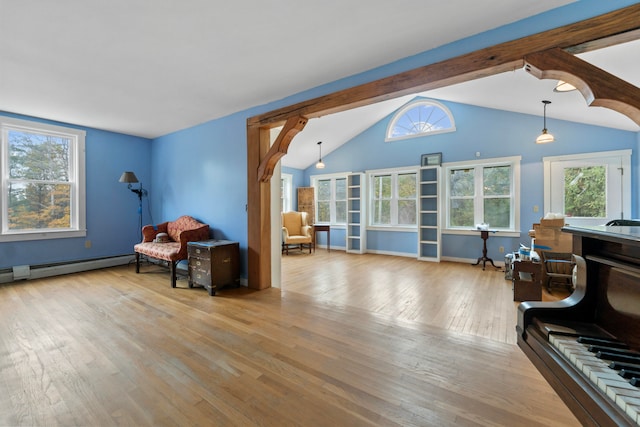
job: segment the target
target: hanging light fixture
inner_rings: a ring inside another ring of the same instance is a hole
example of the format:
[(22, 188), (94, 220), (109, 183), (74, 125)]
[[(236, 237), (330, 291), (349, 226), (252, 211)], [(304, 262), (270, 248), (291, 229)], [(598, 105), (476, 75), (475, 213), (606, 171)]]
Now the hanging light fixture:
[(321, 147), (322, 141), (318, 141), (317, 144), (319, 148), (319, 159), (315, 166), (317, 169), (321, 169), (325, 168), (325, 164), (322, 162)]
[(559, 80), (553, 90), (554, 92), (558, 92), (560, 93), (565, 92), (569, 92), (577, 89), (577, 88), (569, 83)]
[(554, 141), (554, 137), (552, 134), (548, 133), (546, 125), (546, 109), (547, 105), (551, 103), (551, 101), (545, 100), (541, 101), (544, 105), (544, 126), (542, 132), (536, 139), (536, 143), (539, 144), (544, 144), (549, 143)]

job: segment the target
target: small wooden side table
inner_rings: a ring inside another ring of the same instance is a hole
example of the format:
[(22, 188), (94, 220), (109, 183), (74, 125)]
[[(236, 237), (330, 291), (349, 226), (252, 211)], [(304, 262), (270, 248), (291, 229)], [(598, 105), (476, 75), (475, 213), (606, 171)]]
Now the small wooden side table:
[(473, 266), (480, 264), (482, 261), (482, 269), (485, 270), (485, 266), (488, 261), (495, 268), (501, 268), (496, 266), (491, 258), (487, 257), (487, 241), (489, 237), (489, 230), (480, 230), (480, 235), (483, 241), (483, 245), (482, 256), (478, 258), (476, 263), (472, 264)]
[(317, 238), (317, 232), (326, 232), (327, 234), (327, 249), (329, 253), (330, 251), (330, 226), (328, 225), (320, 225), (314, 224), (313, 227), (313, 249), (315, 253), (315, 249)]

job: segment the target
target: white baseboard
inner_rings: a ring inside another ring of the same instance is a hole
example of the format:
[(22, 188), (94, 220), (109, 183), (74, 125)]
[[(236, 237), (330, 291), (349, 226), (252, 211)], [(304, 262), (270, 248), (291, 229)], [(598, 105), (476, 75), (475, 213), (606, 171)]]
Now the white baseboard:
[[(42, 278), (98, 269), (112, 267), (121, 265), (125, 265), (135, 260), (134, 255), (127, 255), (83, 261), (47, 266), (30, 266), (28, 278), (24, 278), (23, 280)], [(8, 283), (14, 281), (14, 276), (12, 272), (0, 273), (0, 283)]]
[(388, 251), (370, 250), (367, 250), (366, 253), (375, 254), (404, 257), (413, 258), (417, 258), (417, 254), (415, 253), (400, 252)]

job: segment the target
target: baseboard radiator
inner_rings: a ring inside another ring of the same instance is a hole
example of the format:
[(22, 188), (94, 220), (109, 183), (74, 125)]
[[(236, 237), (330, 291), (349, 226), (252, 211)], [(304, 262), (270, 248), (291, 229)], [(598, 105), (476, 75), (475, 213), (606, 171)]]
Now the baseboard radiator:
[(16, 281), (49, 277), (92, 270), (111, 267), (128, 264), (134, 261), (134, 255), (118, 256), (73, 262), (54, 264), (36, 266), (24, 265), (15, 266), (9, 269), (0, 272), (0, 283), (7, 283)]

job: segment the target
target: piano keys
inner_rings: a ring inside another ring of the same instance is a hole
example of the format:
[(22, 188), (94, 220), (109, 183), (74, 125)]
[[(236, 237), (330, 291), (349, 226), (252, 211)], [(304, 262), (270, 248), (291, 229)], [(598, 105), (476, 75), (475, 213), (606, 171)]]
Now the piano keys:
[(568, 299), (555, 302), (523, 302), (518, 308), (518, 344), (583, 425), (606, 426), (640, 425), (640, 388), (633, 384), (640, 384), (640, 377), (635, 380), (632, 371), (640, 372), (640, 361), (633, 358), (640, 350), (640, 227), (566, 227), (562, 230), (572, 233), (576, 258), (573, 281), (576, 289)]
[[(551, 345), (557, 349), (581, 372), (604, 393), (616, 403), (635, 422), (640, 425), (640, 389), (631, 383), (634, 377), (628, 379), (620, 374), (622, 369), (615, 370), (611, 366), (613, 360), (605, 356), (612, 353), (594, 352), (589, 345), (578, 342), (578, 338), (552, 334), (548, 337)], [(640, 363), (640, 355), (636, 355), (636, 363)]]

